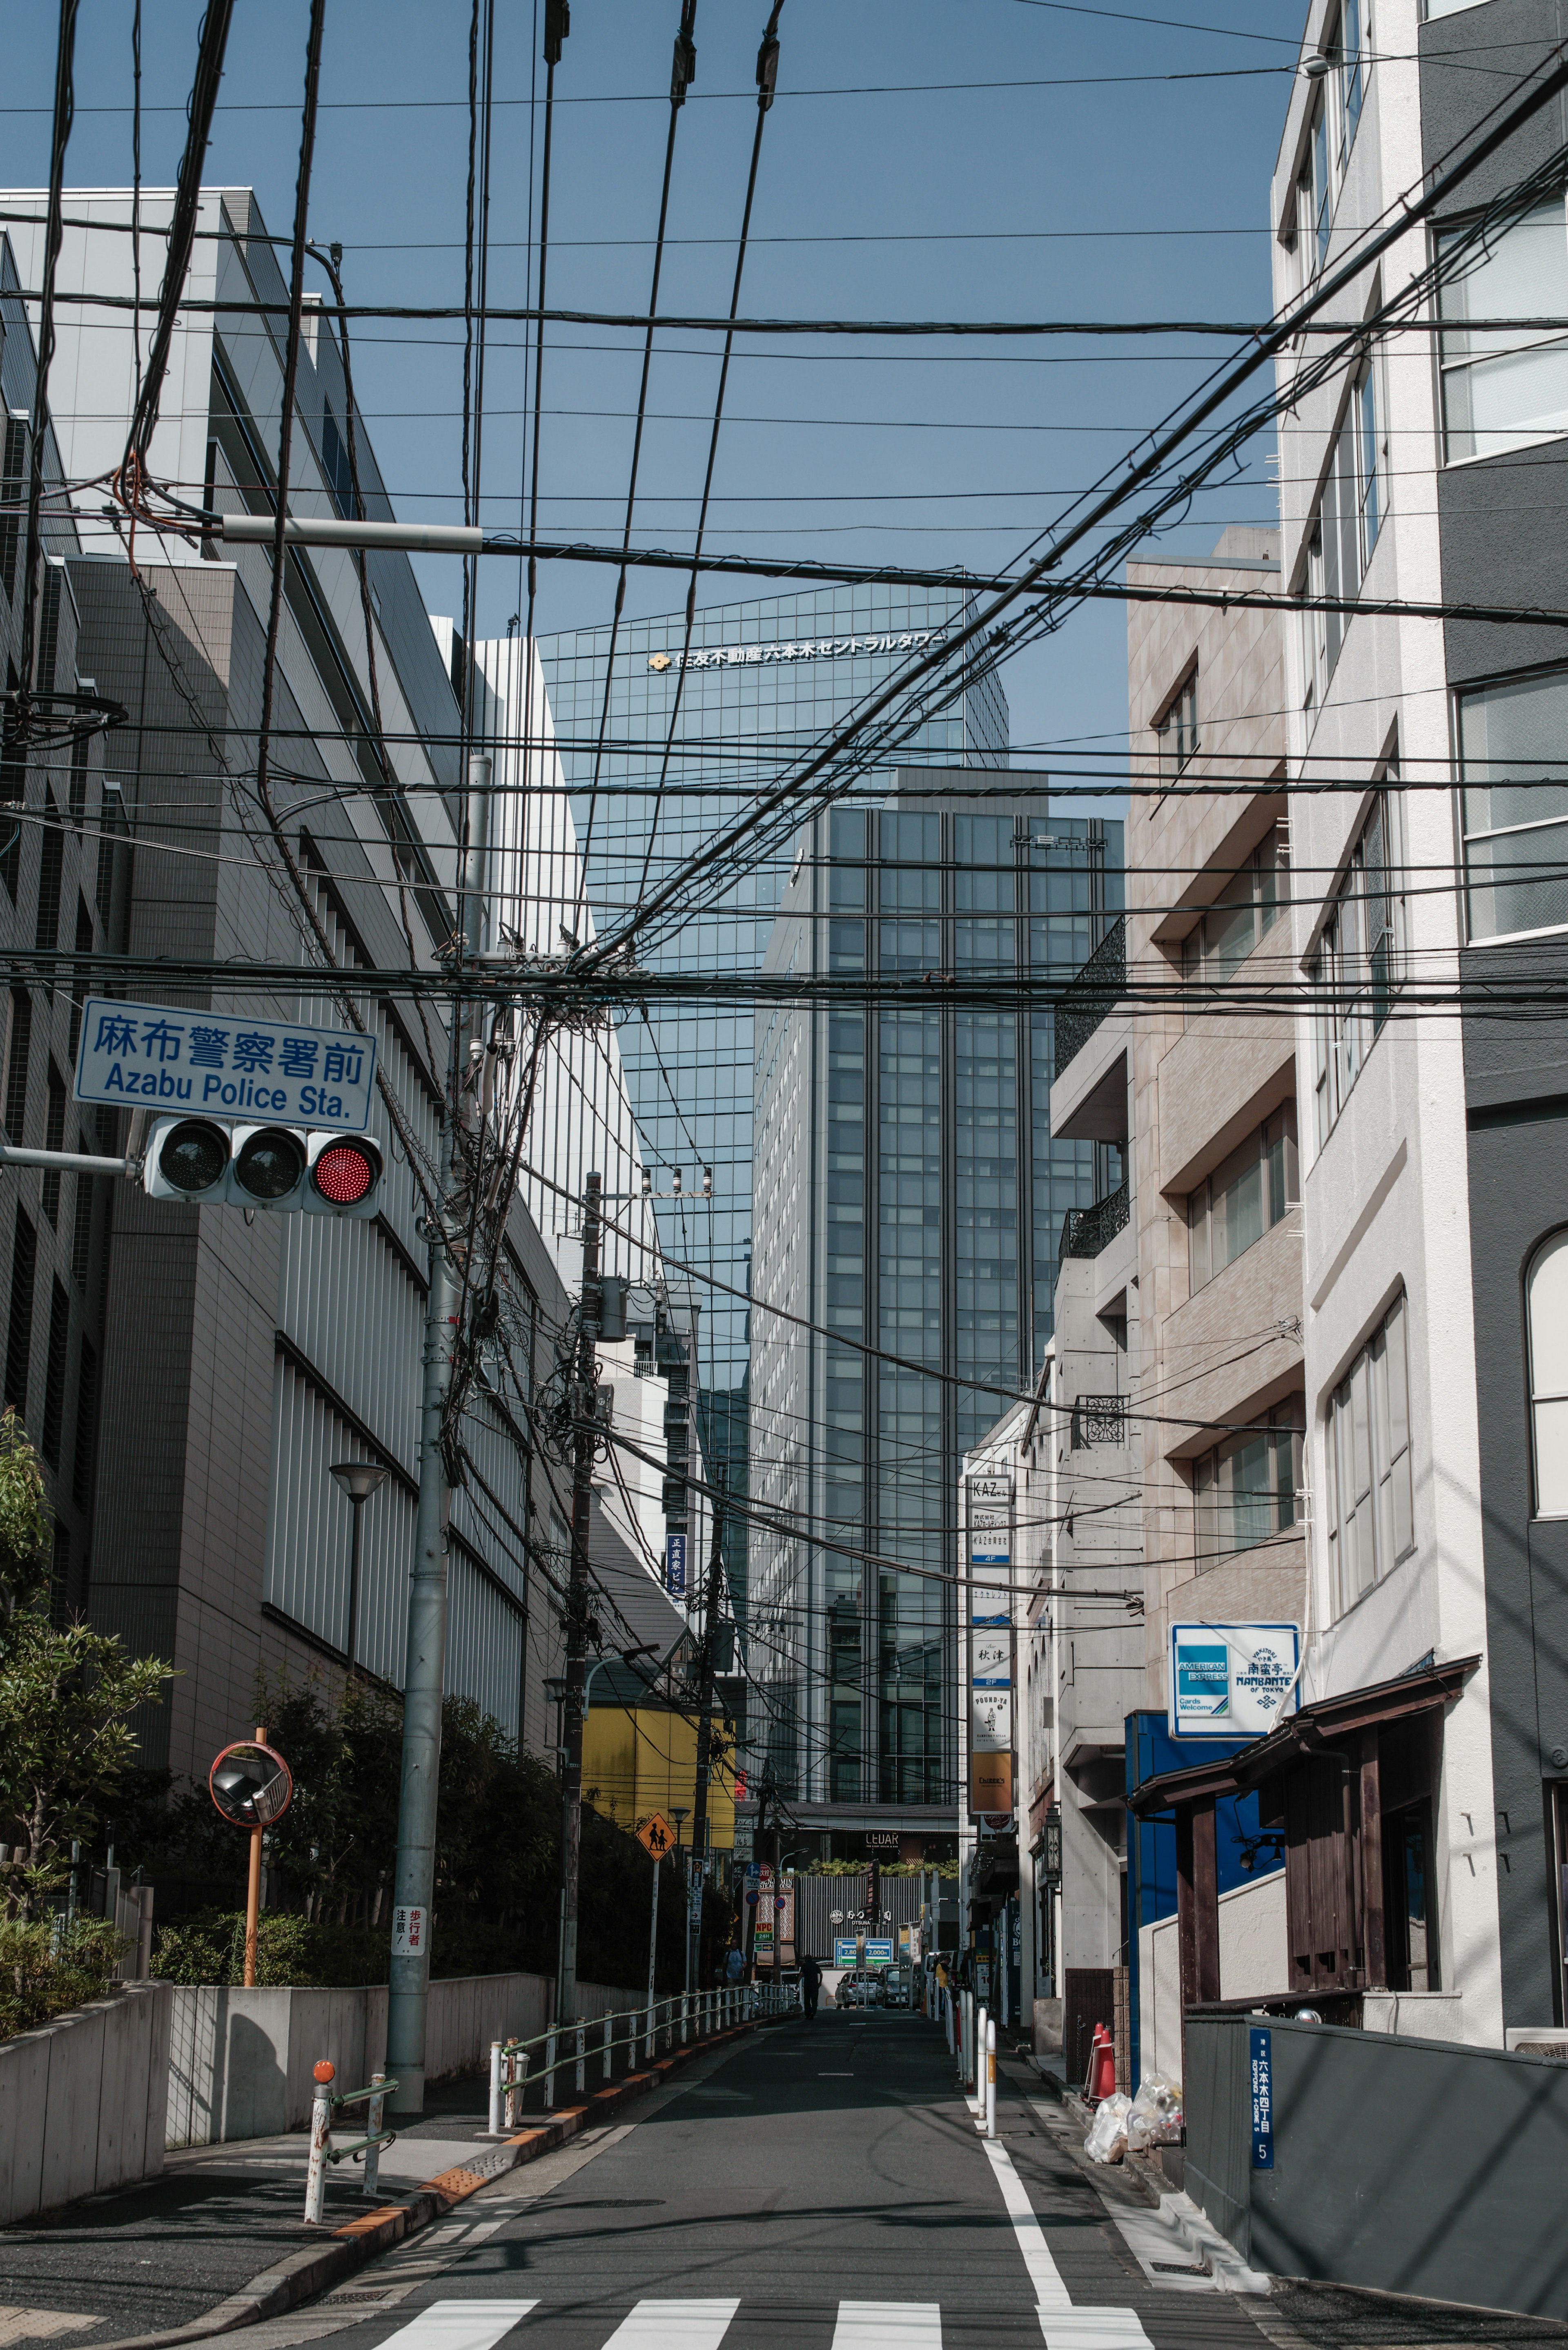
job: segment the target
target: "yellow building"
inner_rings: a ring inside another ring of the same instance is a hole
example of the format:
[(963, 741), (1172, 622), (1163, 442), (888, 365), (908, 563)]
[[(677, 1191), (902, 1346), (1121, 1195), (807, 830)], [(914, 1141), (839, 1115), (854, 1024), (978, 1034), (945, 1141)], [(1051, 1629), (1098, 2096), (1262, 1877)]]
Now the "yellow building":
[[(649, 1707), (629, 1708), (618, 1704), (590, 1707), (584, 1724), (583, 1785), (585, 1799), (601, 1814), (630, 1832), (657, 1811), (670, 1819), (674, 1807), (684, 1808), (689, 1823), (682, 1823), (682, 1844), (690, 1844), (690, 1818), (695, 1808), (697, 1725), (695, 1717)], [(708, 1801), (710, 1849), (732, 1851), (734, 1840), (733, 1742), (724, 1735), (721, 1715), (712, 1720), (712, 1756)]]

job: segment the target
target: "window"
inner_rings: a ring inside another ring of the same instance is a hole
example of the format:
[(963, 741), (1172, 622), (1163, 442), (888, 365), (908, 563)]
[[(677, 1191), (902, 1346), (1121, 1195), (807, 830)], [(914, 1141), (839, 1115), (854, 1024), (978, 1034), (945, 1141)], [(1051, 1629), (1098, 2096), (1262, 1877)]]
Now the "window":
[(1158, 740), (1160, 775), (1168, 782), (1177, 778), (1199, 749), (1198, 726), (1197, 673), (1194, 669), (1160, 720), (1157, 722), (1154, 730)]
[(1407, 1301), (1401, 1295), (1333, 1395), (1326, 1424), (1326, 1485), (1331, 1596), (1336, 1612), (1341, 1615), (1414, 1549), (1412, 1479), (1410, 1455)]
[(1282, 1220), (1299, 1196), (1294, 1103), (1288, 1103), (1257, 1130), (1188, 1197), (1190, 1289), (1199, 1290)]
[(29, 1381), (33, 1304), (36, 1258), (36, 1230), (24, 1211), (16, 1210), (5, 1368), (5, 1400), (26, 1420)]
[[(1315, 599), (1353, 602), (1357, 597), (1379, 536), (1384, 509), (1382, 463), (1385, 452), (1376, 365), (1368, 358), (1353, 379), (1349, 400), (1333, 446), (1315, 515), (1308, 534), (1305, 563), (1298, 577), (1298, 592)], [(1309, 609), (1300, 614), (1304, 708), (1320, 707), (1352, 617), (1337, 610)]]
[(1358, 127), (1365, 94), (1367, 59), (1364, 57), (1362, 0), (1345, 0), (1338, 42), (1338, 88), (1341, 132), (1340, 161), (1343, 173)]
[(28, 422), (26, 413), (5, 418), (3, 455), (0, 459), (0, 504), (9, 510), (0, 520), (0, 581), (9, 600), (14, 598), (16, 585), (18, 547), (22, 521), (17, 510), (22, 502), (28, 464), (27, 444)]
[(4, 1122), (6, 1139), (19, 1147), (25, 1139), (32, 1013), (31, 998), (24, 989), (11, 990), (10, 1046), (7, 1067)]
[[(45, 1149), (63, 1151), (67, 1109), (67, 1090), (51, 1056), (48, 1064)], [(47, 1169), (43, 1175), (41, 1188), (41, 1205), (51, 1224), (57, 1224), (62, 1173), (58, 1169)]]
[(1532, 1258), (1527, 1279), (1527, 1323), (1533, 1475), (1533, 1514), (1538, 1517), (1568, 1517), (1568, 1229), (1549, 1237)]
[(57, 1277), (52, 1281), (50, 1322), (47, 1344), (45, 1399), (40, 1450), (47, 1463), (58, 1470), (64, 1417), (69, 1331), (69, 1305), (66, 1291)]
[[(1562, 317), (1568, 309), (1568, 220), (1560, 192), (1486, 239), (1438, 287), (1445, 454), (1449, 462), (1492, 455), (1568, 431), (1568, 338), (1550, 330), (1471, 327), (1472, 319)], [(1472, 232), (1467, 229), (1438, 239), (1439, 258)]]
[(347, 447), (330, 404), (324, 403), (322, 446), (323, 467), (332, 496), (341, 516), (349, 520), (358, 519), (358, 506), (354, 495), (352, 475)]
[(52, 796), (47, 794), (45, 806), (46, 821), (42, 829), (40, 876), (36, 912), (35, 944), (38, 949), (51, 951), (57, 946), (62, 879), (64, 840)]
[(1419, 1991), (1439, 1989), (1438, 1937), (1435, 1929), (1429, 1804), (1424, 1801), (1382, 1815), (1381, 1835), (1384, 1856), (1386, 1954), (1388, 1983), (1392, 1989)]
[(1377, 793), (1345, 868), (1311, 971), (1312, 983), (1321, 995), (1316, 1022), (1315, 1091), (1317, 1147), (1321, 1149), (1345, 1105), (1366, 1058), (1388, 1016), (1404, 952), (1404, 900), (1399, 884), (1401, 806), (1397, 789), (1397, 772), (1391, 770), (1388, 785)]
[(1315, 267), (1320, 268), (1326, 259), (1331, 237), (1333, 189), (1329, 163), (1330, 155), (1328, 106), (1321, 97), (1316, 108), (1310, 138), (1311, 226), (1315, 248)]
[(1292, 1527), (1296, 1523), (1296, 1495), (1300, 1487), (1304, 1398), (1298, 1395), (1276, 1406), (1256, 1430), (1234, 1435), (1217, 1449), (1194, 1460), (1193, 1475), (1197, 1568), (1199, 1573)]
[(1183, 944), (1183, 975), (1213, 986), (1228, 983), (1273, 925), (1288, 899), (1288, 838), (1283, 823), (1275, 825), (1264, 839), (1222, 883), (1214, 900)]
[(1568, 718), (1568, 670), (1558, 670), (1460, 696), (1458, 724), (1469, 929), (1474, 940), (1568, 926), (1568, 781), (1563, 748)]

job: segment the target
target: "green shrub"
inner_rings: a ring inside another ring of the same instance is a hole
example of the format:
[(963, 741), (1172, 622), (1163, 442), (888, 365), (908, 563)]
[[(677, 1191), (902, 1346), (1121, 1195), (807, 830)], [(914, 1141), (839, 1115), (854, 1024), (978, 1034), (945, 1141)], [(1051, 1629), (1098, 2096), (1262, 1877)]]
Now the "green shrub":
[(78, 1918), (56, 1941), (56, 1919), (46, 1918), (30, 1922), (0, 1918), (0, 2040), (28, 2030), (107, 1993), (123, 1945), (109, 1923), (94, 1918)]

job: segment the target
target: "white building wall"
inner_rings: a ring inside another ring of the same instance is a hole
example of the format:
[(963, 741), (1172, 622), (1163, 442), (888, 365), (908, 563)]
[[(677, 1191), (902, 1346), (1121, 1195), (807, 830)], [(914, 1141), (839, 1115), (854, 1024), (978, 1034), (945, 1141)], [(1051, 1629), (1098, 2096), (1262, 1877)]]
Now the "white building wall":
[[(1458, 1020), (1394, 1017), (1374, 1043), (1334, 1128), (1320, 1149), (1314, 1129), (1315, 1037), (1305, 1015), (1297, 1039), (1303, 1210), (1304, 1344), (1312, 1524), (1310, 1617), (1303, 1693), (1310, 1699), (1391, 1678), (1433, 1648), (1440, 1660), (1480, 1653), (1483, 1662), (1448, 1719), (1435, 1831), (1443, 1982), (1464, 1987), (1466, 2038), (1500, 2043), (1501, 2021), (1461, 1042)], [(1408, 876), (1407, 974), (1427, 985), (1456, 982), (1460, 939), (1459, 893), (1430, 884), (1454, 867), (1449, 712), (1440, 622), (1367, 614), (1352, 619), (1318, 713), (1303, 711), (1308, 674), (1301, 630), (1293, 631), (1290, 653), (1292, 771), (1295, 778), (1348, 776), (1364, 789), (1292, 796), (1294, 947), (1302, 972), (1311, 967), (1327, 898), (1355, 844), (1384, 759), (1397, 749)], [(1408, 1299), (1416, 1552), (1339, 1616), (1330, 1589), (1325, 1503), (1331, 1490), (1325, 1433), (1333, 1390), (1401, 1287)], [(1424, 336), (1390, 337), (1378, 355), (1386, 513), (1364, 584), (1367, 597), (1438, 600), (1442, 592), (1436, 487), (1439, 451), (1432, 355)], [(1422, 182), (1416, 0), (1386, 0), (1377, 14), (1376, 66), (1335, 206), (1330, 266), (1349, 248), (1351, 230), (1385, 215)], [(1280, 427), (1283, 583), (1299, 586), (1305, 542), (1348, 385), (1343, 377), (1286, 411)], [(1427, 232), (1415, 228), (1339, 307), (1351, 317), (1427, 265)], [(1293, 91), (1272, 189), (1272, 218), (1284, 220), (1316, 87), (1303, 78)], [(1275, 245), (1275, 298), (1282, 306), (1299, 294), (1309, 237)], [(1313, 0), (1303, 54), (1314, 50), (1330, 31), (1331, 8)], [(1304, 361), (1300, 347), (1279, 364), (1284, 383)]]

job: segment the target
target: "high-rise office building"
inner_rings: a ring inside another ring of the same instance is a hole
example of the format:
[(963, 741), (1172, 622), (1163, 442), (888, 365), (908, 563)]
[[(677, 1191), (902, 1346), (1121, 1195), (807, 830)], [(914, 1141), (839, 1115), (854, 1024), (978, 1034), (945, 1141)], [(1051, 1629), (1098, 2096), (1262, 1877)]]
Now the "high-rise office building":
[[(700, 609), (688, 649), (682, 612), (621, 624), (613, 651), (608, 626), (539, 639), (557, 748), (568, 785), (590, 911), (600, 936), (618, 929), (626, 914), (909, 659), (960, 621), (967, 602), (963, 590), (845, 587)], [(750, 1286), (754, 1024), (749, 1008), (653, 1001), (619, 1029), (619, 1053), (657, 1193), (660, 1242), (666, 1255), (743, 1292)], [(764, 860), (701, 907), (669, 943), (639, 955), (658, 970), (724, 973), (760, 970), (788, 867), (788, 852)], [(732, 1494), (746, 1487), (748, 1314), (743, 1301), (716, 1290), (705, 1295), (697, 1384), (700, 1429), (710, 1469), (723, 1471)], [(1009, 720), (1000, 683), (987, 677), (928, 721), (896, 754), (905, 763), (1005, 766)], [(744, 1614), (745, 1528), (730, 1519), (726, 1562), (738, 1608)]]
[[(826, 1830), (887, 1806), (908, 1831), (949, 1825), (957, 1793), (955, 1623), (951, 1595), (959, 1462), (1002, 1408), (1036, 1378), (1051, 1330), (1058, 1240), (1064, 1212), (1089, 1205), (1120, 1180), (1105, 1144), (1051, 1140), (1048, 1111), (1054, 1038), (1051, 1008), (1015, 1009), (1017, 982), (1065, 983), (1122, 908), (1120, 823), (1047, 814), (1044, 777), (1009, 771), (1016, 799), (965, 795), (965, 774), (902, 769), (882, 805), (838, 806), (803, 831), (765, 966), (844, 983), (829, 999), (779, 1003), (758, 1016), (752, 1429), (753, 1499), (773, 1523), (752, 1533), (753, 1647), (776, 1777)], [(856, 982), (932, 973), (997, 977), (1014, 1003), (874, 1004)]]

